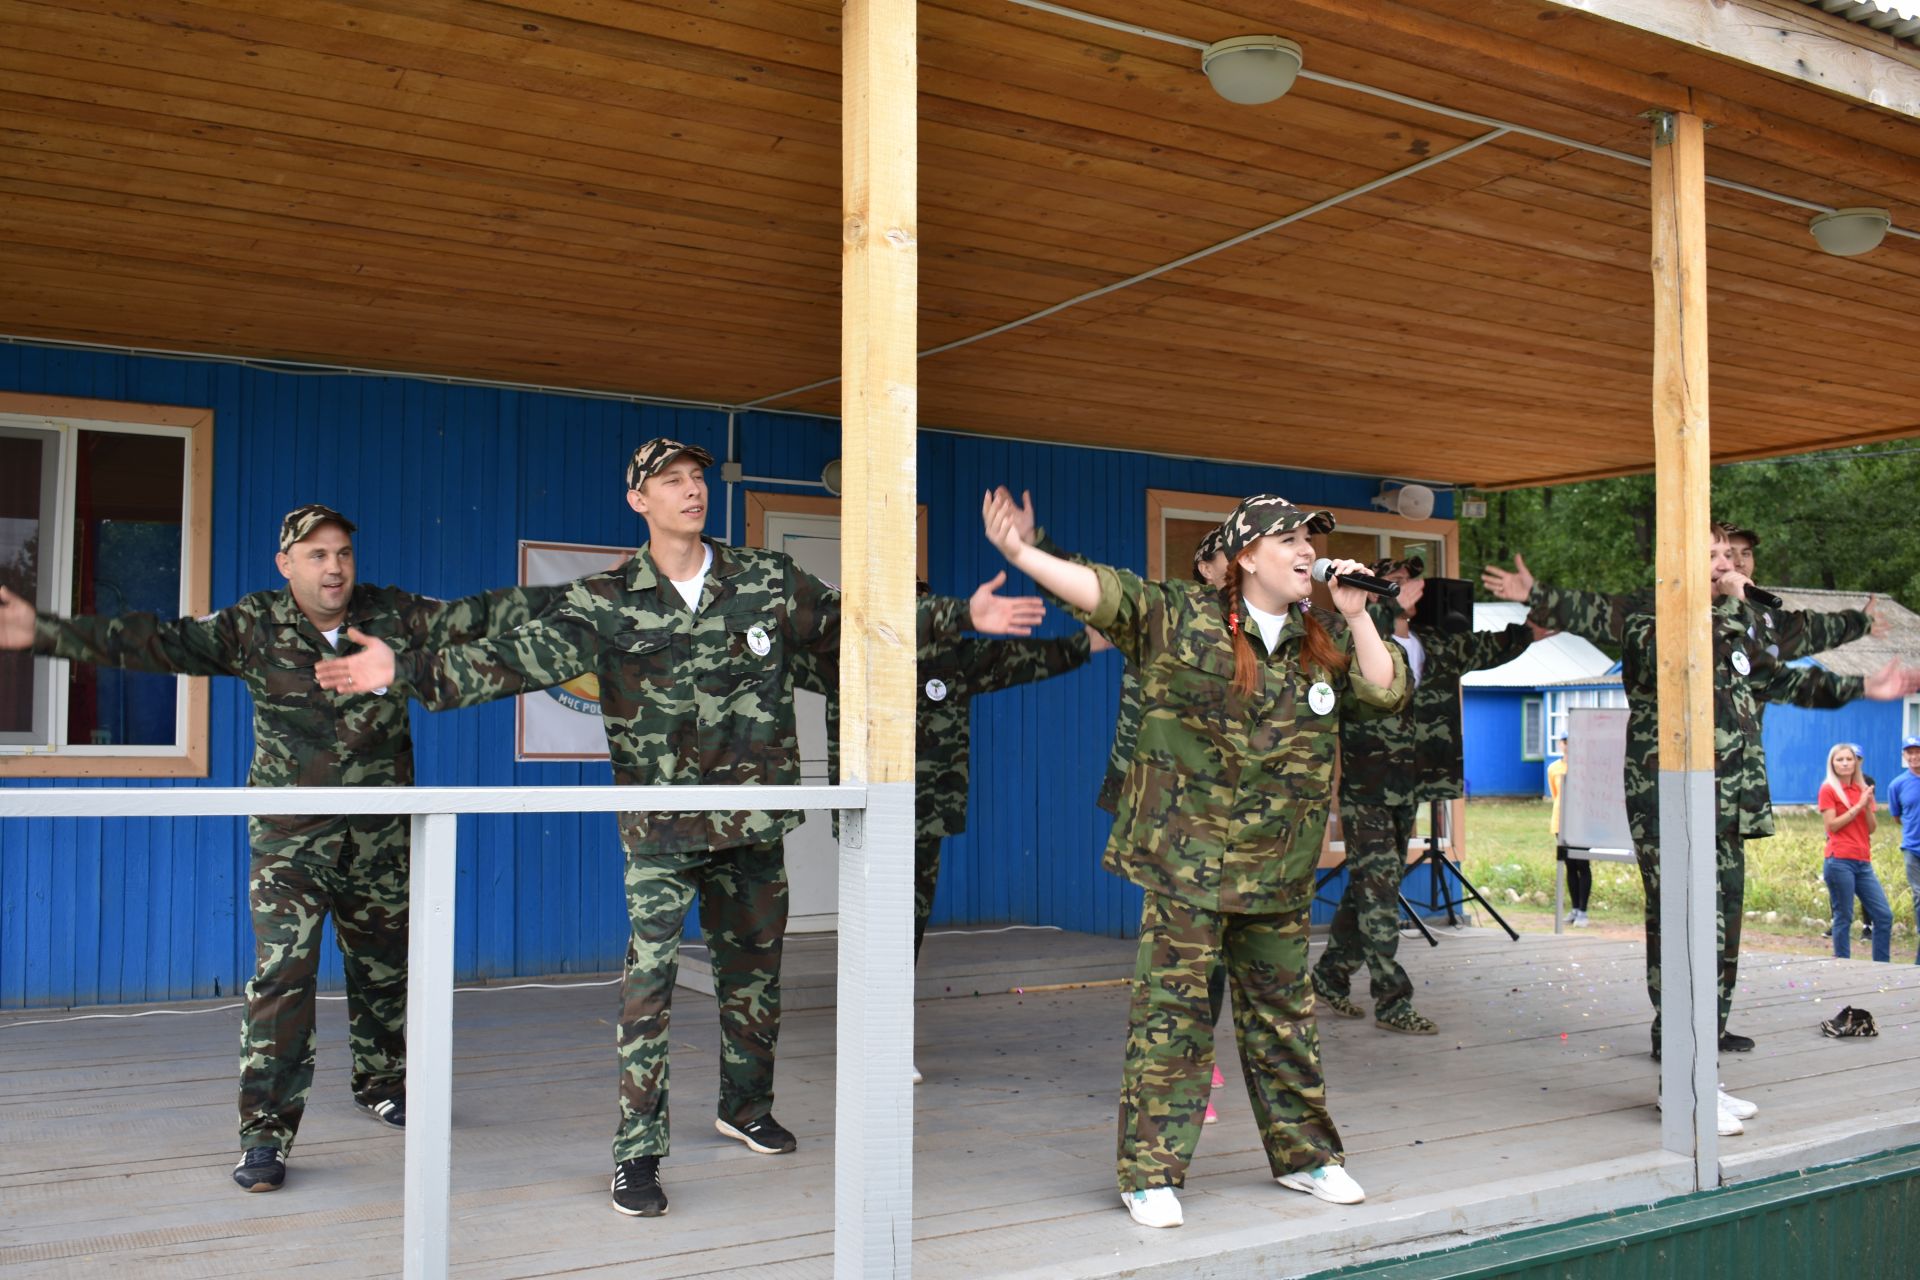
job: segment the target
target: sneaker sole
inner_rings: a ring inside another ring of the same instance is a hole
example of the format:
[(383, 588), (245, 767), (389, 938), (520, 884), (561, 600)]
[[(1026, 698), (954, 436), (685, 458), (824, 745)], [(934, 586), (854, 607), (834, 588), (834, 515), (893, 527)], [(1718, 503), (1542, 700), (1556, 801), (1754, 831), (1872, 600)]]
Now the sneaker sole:
[(741, 1142), (754, 1152), (762, 1154), (789, 1154), (792, 1150), (779, 1147), (772, 1147), (761, 1145), (745, 1133), (726, 1122), (716, 1118), (714, 1127), (718, 1133)]
[(1376, 1019), (1375, 1027), (1398, 1034), (1420, 1036), (1436, 1036), (1439, 1032), (1439, 1027), (1423, 1028), (1412, 1028), (1392, 1024), (1388, 1022)]
[(1279, 1186), (1302, 1192), (1328, 1203), (1343, 1205), (1357, 1204), (1363, 1202), (1364, 1196), (1359, 1199), (1349, 1200), (1337, 1198), (1323, 1192), (1314, 1180), (1303, 1175), (1297, 1176), (1297, 1180), (1289, 1181), (1297, 1175), (1285, 1175), (1275, 1178)]
[(637, 1209), (629, 1209), (613, 1201), (612, 1206), (614, 1210), (624, 1216), (633, 1217), (653, 1218), (667, 1216), (670, 1206), (663, 1205), (658, 1211), (653, 1212)]
[(282, 1186), (284, 1182), (266, 1182), (262, 1181), (249, 1185), (242, 1185), (241, 1190), (250, 1193), (262, 1193), (276, 1191)]
[(1155, 1222), (1145, 1221), (1134, 1213), (1133, 1208), (1127, 1197), (1123, 1196), (1122, 1203), (1129, 1213), (1130, 1219), (1137, 1225), (1147, 1229), (1171, 1229), (1178, 1228), (1184, 1225), (1184, 1216), (1171, 1222)]

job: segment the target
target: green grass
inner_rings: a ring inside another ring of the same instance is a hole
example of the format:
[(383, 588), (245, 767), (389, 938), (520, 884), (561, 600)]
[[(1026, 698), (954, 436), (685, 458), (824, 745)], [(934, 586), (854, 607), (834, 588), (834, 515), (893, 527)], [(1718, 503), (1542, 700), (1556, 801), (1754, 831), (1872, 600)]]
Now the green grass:
[[(1746, 844), (1746, 933), (1798, 939), (1824, 938), (1830, 913), (1829, 898), (1822, 875), (1825, 835), (1820, 815), (1807, 807), (1775, 808), (1776, 836)], [(1478, 799), (1468, 802), (1466, 873), (1496, 907), (1515, 902), (1551, 909), (1554, 884), (1554, 847), (1549, 831), (1551, 804), (1545, 800)], [(1897, 840), (1898, 825), (1883, 812), (1874, 839), (1874, 866), (1894, 910), (1894, 956), (1913, 950), (1913, 905)], [(1643, 920), (1642, 889), (1637, 869), (1632, 863), (1595, 862), (1590, 917), (1611, 923), (1636, 924)]]

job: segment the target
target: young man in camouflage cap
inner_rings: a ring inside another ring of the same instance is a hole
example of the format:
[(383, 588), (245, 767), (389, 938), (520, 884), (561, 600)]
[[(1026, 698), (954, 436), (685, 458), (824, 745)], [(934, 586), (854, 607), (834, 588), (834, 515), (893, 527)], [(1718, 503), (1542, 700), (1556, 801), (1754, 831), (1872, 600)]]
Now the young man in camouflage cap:
[(1312, 971), (1318, 1000), (1343, 1017), (1365, 1016), (1349, 995), (1352, 974), (1364, 963), (1369, 972), (1377, 1027), (1406, 1034), (1435, 1035), (1438, 1026), (1412, 1007), (1413, 984), (1396, 959), (1399, 938), (1399, 895), (1420, 806), (1463, 796), (1460, 681), (1467, 672), (1499, 666), (1521, 655), (1537, 636), (1525, 622), (1492, 632), (1449, 633), (1429, 621), (1417, 610), (1425, 589), (1422, 558), (1376, 560), (1371, 574), (1401, 584), (1399, 596), (1382, 598), (1368, 611), (1383, 635), (1404, 648), (1415, 690), (1407, 707), (1397, 714), (1345, 725), (1341, 740), (1340, 822), (1345, 848), (1346, 885), (1332, 925), (1328, 946)]
[[(1716, 832), (1719, 1048), (1731, 1052), (1751, 1051), (1753, 1039), (1728, 1031), (1727, 1022), (1736, 985), (1744, 898), (1744, 843), (1774, 834), (1758, 708), (1768, 701), (1833, 708), (1863, 696), (1876, 699), (1900, 698), (1916, 686), (1916, 675), (1893, 664), (1870, 679), (1836, 676), (1820, 668), (1788, 665), (1803, 652), (1758, 644), (1755, 614), (1743, 595), (1750, 579), (1735, 567), (1732, 526), (1717, 522), (1711, 527), (1710, 572), (1713, 594), (1714, 719), (1716, 742)], [(1482, 581), (1495, 596), (1529, 603), (1532, 622), (1620, 648), (1629, 713), (1624, 769), (1628, 818), (1645, 893), (1647, 985), (1655, 1011), (1651, 1052), (1660, 1055), (1660, 937), (1657, 671), (1654, 648), (1655, 623), (1650, 592), (1619, 595), (1566, 590), (1536, 583), (1519, 556), (1514, 572), (1487, 565)], [(1774, 630), (1814, 652), (1866, 634), (1876, 623), (1864, 613), (1784, 617), (1775, 611)], [(1722, 1131), (1739, 1133), (1737, 1111), (1751, 1105), (1722, 1096)]]
[[(623, 566), (576, 581), (548, 613), (516, 631), (462, 647), (395, 655), (382, 644), (321, 668), (320, 682), (333, 689), (387, 685), (436, 709), (469, 705), (558, 684), (590, 671), (599, 675), (603, 724), (617, 784), (796, 784), (800, 779), (792, 694), (796, 652), (837, 653), (841, 597), (779, 552), (724, 545), (706, 538), (708, 452), (698, 447), (659, 437), (638, 447), (626, 467), (627, 505), (647, 522), (649, 540)], [(658, 1164), (669, 1151), (667, 1098), (670, 1007), (685, 916), (696, 896), (712, 961), (723, 1041), (717, 1131), (764, 1155), (793, 1152), (797, 1139), (772, 1116), (774, 1059), (779, 1027), (779, 974), (788, 898), (782, 839), (805, 815), (747, 811), (620, 814), (630, 938), (618, 1031), (620, 1120), (613, 1147), (612, 1206), (628, 1216), (653, 1217), (668, 1212)], [(984, 589), (971, 602), (938, 598), (921, 606), (922, 633), (955, 633), (969, 620), (980, 630), (1019, 631), (1040, 620), (1041, 601), (1003, 599)]]
[[(357, 582), (352, 521), (329, 507), (311, 503), (288, 513), (281, 523), (276, 562), (287, 588), (253, 594), (203, 619), (162, 620), (150, 614), (58, 619), (0, 590), (0, 648), (23, 649), (81, 662), (184, 675), (233, 675), (244, 681), (253, 699), (255, 752), (248, 780), (250, 786), (408, 786), (414, 779), (409, 718), (400, 700), (344, 698), (324, 691), (315, 680), (316, 664), (338, 651), (343, 628), (417, 650), (464, 643), (520, 625), (564, 592), (560, 587), (511, 588), (448, 602)], [(409, 823), (406, 817), (318, 815), (250, 818), (249, 899), (256, 943), (256, 970), (247, 988), (240, 1068), (240, 1159), (232, 1177), (246, 1191), (272, 1191), (281, 1185), (313, 1077), (316, 985), (323, 921), (332, 914), (345, 974), (354, 1099), (367, 1113), (395, 1128), (404, 1126), (405, 995), (407, 987)]]

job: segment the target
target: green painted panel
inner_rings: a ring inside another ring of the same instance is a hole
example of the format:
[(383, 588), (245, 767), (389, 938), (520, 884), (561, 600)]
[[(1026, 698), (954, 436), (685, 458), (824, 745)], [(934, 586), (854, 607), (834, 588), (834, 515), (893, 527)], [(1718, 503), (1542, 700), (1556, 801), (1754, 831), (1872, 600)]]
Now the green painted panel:
[(1829, 1277), (1908, 1277), (1920, 1273), (1920, 1146), (1850, 1162), (1682, 1197), (1649, 1206), (1512, 1234), (1447, 1251), (1319, 1273), (1312, 1280), (1747, 1280), (1825, 1280)]

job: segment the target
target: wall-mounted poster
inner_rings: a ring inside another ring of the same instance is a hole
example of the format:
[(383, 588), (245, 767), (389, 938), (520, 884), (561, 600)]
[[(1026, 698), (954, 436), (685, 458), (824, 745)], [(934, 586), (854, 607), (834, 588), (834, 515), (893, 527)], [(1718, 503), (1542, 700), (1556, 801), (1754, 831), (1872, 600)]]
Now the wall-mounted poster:
[[(556, 687), (517, 697), (515, 752), (516, 761), (585, 761), (609, 758), (602, 725), (597, 674), (587, 673)], [(636, 553), (634, 548), (526, 541), (519, 541), (519, 585), (544, 585), (562, 583), (600, 572), (623, 562)]]

